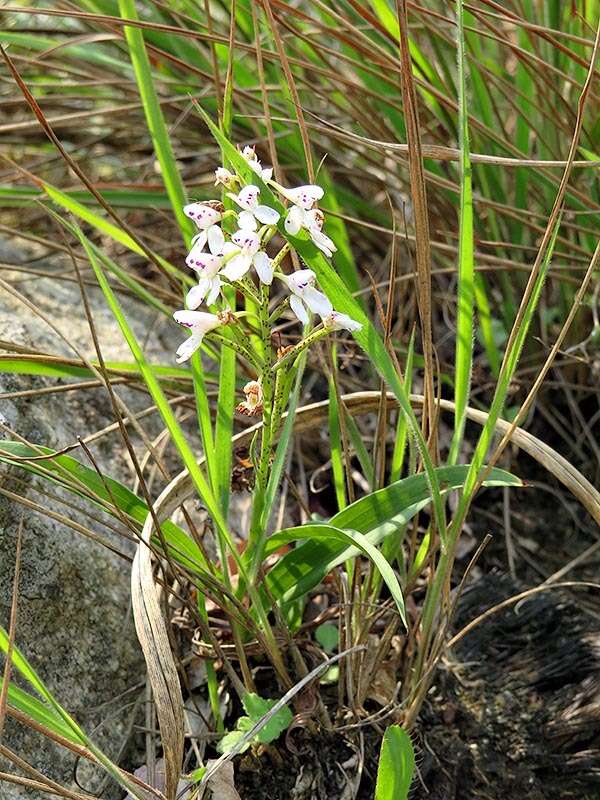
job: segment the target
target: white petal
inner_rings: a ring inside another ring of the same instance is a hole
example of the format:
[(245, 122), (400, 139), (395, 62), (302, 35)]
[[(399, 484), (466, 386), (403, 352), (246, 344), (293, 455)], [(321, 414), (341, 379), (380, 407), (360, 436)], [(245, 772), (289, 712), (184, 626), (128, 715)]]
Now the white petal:
[(260, 192), (259, 188), (254, 185), (248, 185), (241, 189), (238, 195), (237, 200), (238, 204), (243, 208), (247, 210), (253, 210), (258, 204), (258, 199)]
[(204, 230), (194, 236), (191, 240), (193, 248), (196, 247), (200, 250), (203, 250), (208, 238), (207, 230)]
[(216, 301), (219, 295), (220, 290), (222, 285), (220, 278), (217, 276), (210, 281), (211, 286), (206, 301), (208, 305), (213, 305)]
[(259, 176), (262, 176), (262, 168), (260, 163), (261, 162), (256, 159), (251, 159), (253, 160), (248, 160), (248, 164), (253, 171)]
[(311, 230), (310, 233), (313, 243), (323, 252), (329, 257), (331, 257), (333, 252), (336, 252), (337, 248), (331, 239), (325, 234), (317, 230)]
[(262, 223), (268, 225), (275, 225), (278, 221), (281, 215), (274, 209), (265, 205), (258, 205), (253, 212), (256, 218)]
[(231, 237), (232, 242), (242, 249), (246, 254), (253, 255), (260, 249), (260, 238), (256, 232), (242, 229), (233, 234)]
[(194, 220), (199, 229), (204, 230), (217, 223), (222, 219), (222, 213), (208, 205), (198, 202), (184, 205), (184, 214)]
[(255, 218), (253, 213), (249, 211), (241, 211), (238, 215), (238, 224), (240, 228), (245, 230), (256, 231), (258, 226)]
[(218, 255), (222, 254), (223, 248), (225, 241), (223, 232), (220, 227), (215, 225), (209, 228), (207, 234), (208, 244), (210, 251), (213, 255)]
[(253, 261), (254, 266), (261, 282), (266, 285), (271, 285), (273, 278), (273, 274), (272, 261), (264, 251), (260, 251), (255, 254)]
[(332, 305), (328, 298), (322, 293), (310, 285), (303, 292), (302, 298), (311, 311), (323, 317), (332, 313), (333, 309)]
[(206, 279), (201, 279), (197, 285), (192, 287), (187, 294), (185, 303), (187, 308), (194, 310), (202, 303), (208, 289), (208, 284)]
[(306, 269), (299, 270), (287, 276), (287, 284), (292, 293), (302, 296), (307, 287), (312, 286), (317, 278), (315, 274), (312, 270)]
[(186, 263), (190, 268), (202, 273), (207, 277), (211, 277), (216, 274), (221, 267), (223, 261), (223, 257), (209, 254), (203, 251), (199, 252), (192, 250), (186, 259)]
[(200, 346), (203, 338), (203, 334), (193, 334), (179, 346), (176, 352), (176, 362), (181, 363), (189, 359)]
[(247, 273), (252, 263), (252, 257), (244, 254), (240, 254), (233, 257), (226, 265), (221, 274), (223, 274), (231, 282), (238, 280)]
[(305, 325), (309, 322), (309, 317), (305, 307), (300, 298), (293, 294), (290, 298), (290, 306), (293, 311), (299, 320)]
[(295, 205), (290, 208), (285, 220), (284, 226), (287, 233), (291, 235), (297, 235), (302, 227), (302, 209)]
[(347, 315), (336, 311), (334, 311), (330, 314), (322, 319), (325, 326), (333, 330), (340, 330), (344, 329), (352, 332), (360, 330), (362, 328), (362, 324), (354, 320)]
[(221, 321), (217, 315), (206, 312), (179, 310), (173, 314), (174, 320), (178, 323), (197, 332), (205, 333), (210, 330), (217, 327), (222, 324)]
[(320, 186), (314, 185), (304, 185), (295, 189), (286, 191), (285, 195), (295, 204), (306, 210), (311, 209), (316, 202), (323, 197), (324, 191)]
[(227, 242), (224, 244), (223, 251), (223, 255), (226, 256), (230, 254), (239, 250), (239, 247), (232, 242)]
[(262, 174), (261, 176), (263, 181), (266, 182), (270, 181), (272, 178), (273, 172), (273, 168), (265, 168), (262, 170)]

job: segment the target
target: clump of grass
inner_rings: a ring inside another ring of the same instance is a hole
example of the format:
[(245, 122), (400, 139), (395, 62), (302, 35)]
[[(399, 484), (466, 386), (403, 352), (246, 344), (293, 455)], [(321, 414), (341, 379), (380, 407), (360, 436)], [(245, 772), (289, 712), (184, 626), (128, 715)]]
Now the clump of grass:
[[(568, 334), (588, 344), (580, 307), (597, 268), (597, 188), (590, 177), (598, 161), (595, 127), (589, 113), (598, 42), (590, 33), (598, 21), (552, 3), (548, 19), (521, 16), (521, 5), (437, 8), (396, 3), (316, 3), (309, 8), (235, 2), (226, 16), (217, 4), (146, 4), (79, 1), (68, 8), (47, 8), (10, 15), (3, 50), (12, 105), (22, 98), (36, 117), (5, 123), (4, 135), (34, 136), (12, 144), (0, 197), (8, 208), (28, 209), (30, 229), (6, 227), (71, 260), (65, 279), (77, 281), (96, 348), (96, 359), (16, 351), (0, 358), (1, 370), (90, 381), (107, 391), (118, 431), (135, 468), (139, 493), (97, 472), (89, 445), (82, 441), (83, 458), (52, 452), (19, 439), (0, 444), (0, 460), (55, 482), (113, 515), (124, 534), (138, 542), (132, 581), (134, 615), (158, 715), (168, 798), (176, 796), (183, 773), (193, 783), (210, 783), (203, 749), (186, 750), (184, 692), (161, 603), (161, 591), (183, 602), (195, 633), (188, 645), (205, 659), (213, 727), (226, 744), (219, 765), (247, 746), (274, 741), (290, 721), (287, 709), (306, 685), (337, 663), (335, 702), (321, 686), (314, 724), (332, 728), (343, 715), (362, 717), (370, 667), (386, 660), (394, 635), (404, 642), (390, 714), (407, 729), (414, 727), (448, 639), (454, 608), (455, 563), (462, 528), (480, 486), (522, 487), (521, 479), (495, 465), (509, 440), (528, 450), (600, 520), (600, 497), (573, 464), (520, 428)], [(0, 645), (42, 700), (6, 681), (0, 709), (97, 761), (135, 797), (141, 792), (131, 777), (94, 747), (3, 633)], [(175, 316), (193, 331), (178, 353), (190, 366), (151, 364), (127, 317), (132, 298), (168, 318), (186, 296), (192, 308)], [(293, 449), (305, 431), (327, 431), (335, 503), (326, 519), (311, 516), (302, 486), (305, 466)], [(309, 601), (327, 581), (335, 598), (326, 612), (337, 625), (337, 643), (314, 671), (301, 645)], [(145, 393), (183, 470), (174, 477), (120, 393), (119, 383)], [(132, 355), (127, 365), (106, 361), (95, 334), (91, 287), (99, 286)], [(252, 489), (249, 529), (235, 532), (230, 523), (235, 458), (243, 448), (242, 465)], [(506, 421), (511, 386), (531, 367), (535, 378), (512, 423)], [(220, 702), (227, 686), (248, 712), (237, 721), (223, 719)], [(259, 697), (254, 666), (269, 668), (277, 698)], [(273, 163), (273, 177), (241, 143), (253, 142)], [(199, 499), (208, 518), (203, 532), (185, 503)], [(442, 409), (455, 416), (449, 444), (440, 433)], [(163, 490), (158, 500), (148, 481), (149, 464), (162, 476)], [(88, 47), (78, 40), (79, 31), (112, 34)], [(179, 403), (196, 418), (192, 434), (177, 416)], [(38, 12), (52, 20), (52, 35), (35, 32)], [(232, 268), (250, 253), (258, 276)], [(367, 660), (364, 648), (375, 630), (378, 635), (376, 659)], [(464, 441), (468, 418), (482, 425), (474, 441)], [(188, 248), (201, 282), (183, 266), (182, 249)], [(94, 142), (82, 140), (76, 126), (89, 119)], [(320, 383), (328, 397), (305, 397), (306, 386)], [(1, 283), (35, 313), (41, 312), (12, 285)], [(199, 294), (210, 295), (210, 310), (197, 312)], [(99, 539), (93, 522), (77, 532)], [(278, 524), (284, 511), (302, 524)], [(43, 269), (25, 268), (24, 275), (45, 276)], [(39, 132), (56, 148), (49, 157)], [(292, 326), (291, 308), (305, 325)]]

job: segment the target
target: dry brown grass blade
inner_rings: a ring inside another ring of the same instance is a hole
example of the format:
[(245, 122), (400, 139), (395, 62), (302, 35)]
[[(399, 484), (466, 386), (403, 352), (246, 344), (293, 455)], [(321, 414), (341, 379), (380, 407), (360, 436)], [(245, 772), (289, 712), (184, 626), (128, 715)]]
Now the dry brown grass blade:
[(400, 34), (399, 42), (402, 72), (401, 76), (402, 92), (408, 148), (408, 158), (411, 196), (413, 207), (415, 234), (415, 258), (418, 290), (417, 294), (425, 372), (424, 384), (425, 406), (423, 417), (423, 434), (428, 437), (431, 454), (435, 456), (435, 436), (432, 436), (435, 417), (434, 365), (432, 327), (431, 266), (429, 221), (417, 98), (412, 68), (412, 63), (409, 47), (407, 5), (406, 0), (396, 0), (396, 9)]
[[(596, 522), (600, 525), (600, 493), (570, 462), (549, 446), (527, 431), (517, 428), (512, 435), (511, 442), (545, 468), (577, 498)], [(194, 488), (186, 469), (178, 474), (164, 490), (154, 504), (154, 511), (160, 520), (166, 519), (185, 501), (194, 495)], [(325, 400), (300, 407), (296, 412), (295, 434), (312, 429), (327, 421), (329, 401)], [(341, 399), (350, 415), (358, 415), (375, 411), (380, 407), (380, 391), (367, 391), (342, 395)], [(259, 423), (234, 436), (232, 446), (237, 449), (248, 446), (263, 423)], [(471, 407), (467, 407), (467, 418), (482, 426), (486, 423), (489, 414)], [(503, 436), (511, 427), (510, 423), (501, 419), (496, 422), (496, 432)], [(438, 400), (440, 410), (452, 413), (456, 410), (454, 403), (447, 400)], [(422, 408), (425, 401), (423, 395), (412, 394), (409, 399), (413, 405)], [(393, 394), (387, 393), (388, 408), (397, 408), (397, 403)], [(147, 517), (143, 536), (149, 536), (152, 529), (152, 519)]]
[(12, 657), (16, 632), (20, 574), (24, 516), (22, 513), (21, 515), (18, 527), (15, 551), (15, 560), (13, 586), (11, 605), (9, 621), (8, 640), (8, 644), (3, 674), (2, 687), (0, 694), (0, 743), (2, 740), (3, 731), (6, 717), (6, 706), (11, 673)]
[(116, 213), (112, 207), (102, 196), (77, 164), (67, 152), (48, 121), (39, 105), (23, 80), (6, 50), (0, 44), (0, 51), (16, 83), (34, 114), (47, 137), (57, 149), (70, 168), (96, 200), (122, 230), (126, 232), (142, 250), (146, 256), (168, 280), (172, 282), (172, 277), (153, 253), (137, 235), (133, 229)]
[(131, 570), (131, 595), (136, 632), (145, 658), (159, 723), (165, 762), (165, 792), (168, 800), (175, 798), (183, 761), (184, 733), (183, 698), (167, 629), (160, 606), (159, 593), (152, 571), (150, 538), (140, 541)]
[(280, 61), (283, 70), (291, 93), (303, 145), (309, 181), (314, 182), (315, 176), (310, 141), (302, 107), (295, 80), (290, 67), (290, 63), (286, 54), (283, 42), (279, 33), (278, 26), (273, 14), (270, 0), (262, 0), (262, 4), (266, 14), (272, 34), (274, 38)]

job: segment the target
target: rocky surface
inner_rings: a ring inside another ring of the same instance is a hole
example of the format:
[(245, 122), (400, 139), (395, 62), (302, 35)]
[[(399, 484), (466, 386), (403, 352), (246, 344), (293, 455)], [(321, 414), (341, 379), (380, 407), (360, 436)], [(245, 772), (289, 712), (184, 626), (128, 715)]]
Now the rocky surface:
[[(129, 597), (129, 562), (53, 520), (0, 496), (0, 623), (7, 627), (14, 571), (15, 545), (19, 520), (23, 517), (23, 548), (18, 609), (17, 644), (59, 700), (89, 732), (97, 728), (95, 739), (111, 754), (118, 753), (142, 696), (145, 672), (133, 625)], [(99, 430), (113, 421), (108, 400), (103, 389), (84, 390), (0, 400), (0, 412), (5, 423), (28, 441), (58, 449), (76, 441), (77, 436)], [(95, 355), (76, 284), (53, 280), (27, 280), (2, 265), (1, 276), (29, 298), (88, 356)], [(74, 757), (9, 718), (1, 741), (47, 776), (67, 785), (74, 785)], [(72, 356), (67, 347), (44, 322), (0, 288), (0, 340)], [(53, 510), (74, 517), (106, 536), (100, 524), (37, 492), (45, 489), (81, 506), (83, 502), (63, 494), (56, 487), (17, 470), (0, 466), (0, 484)], [(101, 470), (131, 485), (133, 471), (116, 432), (94, 443), (93, 451)], [(130, 354), (100, 295), (92, 290), (95, 318), (106, 359), (131, 360)], [(143, 338), (151, 332), (149, 352), (164, 363), (172, 358), (161, 343), (155, 314), (128, 301), (128, 312), (137, 334)], [(0, 373), (0, 393), (17, 392), (57, 384), (54, 379)], [(0, 799), (33, 798), (31, 790), (0, 782)], [(80, 773), (79, 778), (88, 791), (98, 790), (100, 776)], [(16, 263), (15, 252), (0, 245), (0, 262)], [(113, 542), (131, 553), (131, 546), (114, 533)], [(0, 770), (14, 774), (16, 768), (0, 758)], [(132, 395), (126, 399), (139, 408), (148, 403)], [(169, 348), (177, 341), (177, 331), (168, 328)]]

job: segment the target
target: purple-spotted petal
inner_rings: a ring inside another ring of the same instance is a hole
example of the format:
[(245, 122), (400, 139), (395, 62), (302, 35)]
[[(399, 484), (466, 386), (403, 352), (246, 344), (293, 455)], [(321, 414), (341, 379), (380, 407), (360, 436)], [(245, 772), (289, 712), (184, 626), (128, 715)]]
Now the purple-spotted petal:
[(222, 219), (222, 213), (208, 205), (199, 202), (195, 202), (184, 206), (184, 214), (190, 218), (193, 219), (199, 229), (204, 230), (217, 223)]
[(237, 201), (239, 206), (251, 212), (258, 204), (258, 199), (260, 192), (259, 188), (254, 185), (249, 185), (241, 189), (237, 197)]

